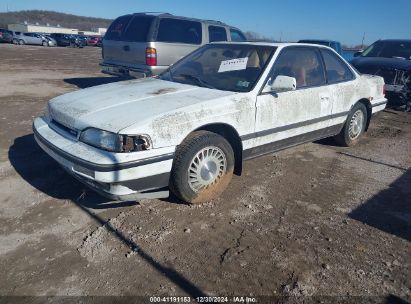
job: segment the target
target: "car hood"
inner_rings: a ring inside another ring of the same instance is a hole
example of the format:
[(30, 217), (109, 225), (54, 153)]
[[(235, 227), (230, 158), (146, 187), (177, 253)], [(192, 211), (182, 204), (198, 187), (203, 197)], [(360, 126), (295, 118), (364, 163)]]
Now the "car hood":
[(116, 133), (127, 127), (139, 122), (143, 123), (158, 117), (194, 104), (221, 97), (238, 94), (234, 92), (210, 89), (151, 78), (137, 80), (125, 81), (103, 85), (81, 90), (63, 95), (50, 100), (48, 107), (50, 118), (71, 129), (80, 130), (90, 127), (101, 129)]
[(355, 57), (351, 62), (352, 65), (357, 68), (360, 72), (373, 74), (382, 68), (385, 69), (393, 69), (406, 70), (411, 71), (411, 60), (403, 59), (392, 58), (376, 57)]

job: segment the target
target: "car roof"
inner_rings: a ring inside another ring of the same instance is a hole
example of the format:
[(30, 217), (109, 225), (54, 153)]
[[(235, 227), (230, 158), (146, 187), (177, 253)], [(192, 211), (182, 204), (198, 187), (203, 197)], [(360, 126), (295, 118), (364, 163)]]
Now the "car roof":
[(411, 39), (382, 39), (378, 41), (391, 42), (411, 42)]
[(304, 42), (319, 42), (334, 43), (339, 43), (339, 42), (334, 40), (320, 39), (302, 39), (298, 41), (301, 42), (299, 41)]
[(249, 45), (264, 46), (281, 47), (281, 48), (289, 46), (299, 46), (297, 47), (307, 46), (319, 48), (324, 48), (333, 50), (330, 47), (316, 44), (303, 43), (299, 43), (293, 42), (292, 43), (288, 42), (274, 42), (254, 41), (234, 42), (221, 41), (219, 42), (213, 42), (210, 44), (233, 44), (244, 45), (242, 44)]
[(223, 26), (228, 26), (237, 29), (237, 28), (226, 24), (220, 21), (215, 20), (203, 19), (194, 18), (182, 16), (179, 16), (168, 13), (158, 12), (137, 12), (139, 13), (135, 13), (131, 14), (134, 16), (139, 15), (150, 15), (156, 17), (161, 17), (159, 18), (166, 17), (178, 19), (188, 20), (192, 21), (205, 22), (211, 24), (213, 24)]

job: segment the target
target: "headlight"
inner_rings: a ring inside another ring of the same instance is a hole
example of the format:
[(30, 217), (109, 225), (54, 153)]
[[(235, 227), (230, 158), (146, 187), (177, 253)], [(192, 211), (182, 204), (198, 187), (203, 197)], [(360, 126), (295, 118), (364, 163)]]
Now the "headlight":
[(147, 135), (143, 135), (131, 136), (118, 134), (106, 131), (93, 128), (89, 128), (83, 131), (82, 130), (79, 140), (92, 146), (113, 152), (130, 152), (147, 150), (151, 148), (151, 138)]

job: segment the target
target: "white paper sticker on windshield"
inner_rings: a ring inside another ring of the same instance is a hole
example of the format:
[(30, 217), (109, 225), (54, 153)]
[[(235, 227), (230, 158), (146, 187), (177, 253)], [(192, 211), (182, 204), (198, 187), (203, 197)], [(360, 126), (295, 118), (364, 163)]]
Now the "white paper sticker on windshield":
[(248, 60), (248, 57), (244, 57), (246, 58), (239, 58), (223, 61), (221, 63), (219, 68), (218, 73), (230, 71), (242, 70), (246, 69), (247, 64)]

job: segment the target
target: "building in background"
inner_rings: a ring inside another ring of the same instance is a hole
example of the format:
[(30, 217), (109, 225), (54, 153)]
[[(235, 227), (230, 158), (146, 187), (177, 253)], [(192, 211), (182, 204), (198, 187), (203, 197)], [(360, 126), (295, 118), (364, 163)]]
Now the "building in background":
[(107, 30), (106, 28), (95, 28), (91, 30), (93, 31), (84, 31), (78, 30), (78, 34), (82, 35), (97, 36), (104, 36)]
[(75, 34), (95, 36), (103, 36), (107, 29), (105, 28), (100, 28), (92, 29), (92, 31), (84, 31), (72, 28), (68, 28), (62, 27), (58, 25), (56, 26), (52, 26), (48, 24), (44, 25), (37, 24), (30, 24), (26, 22), (22, 23), (8, 24), (8, 29), (12, 31), (21, 32), (25, 32), (48, 33), (56, 33), (71, 34)]

